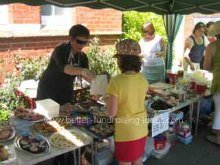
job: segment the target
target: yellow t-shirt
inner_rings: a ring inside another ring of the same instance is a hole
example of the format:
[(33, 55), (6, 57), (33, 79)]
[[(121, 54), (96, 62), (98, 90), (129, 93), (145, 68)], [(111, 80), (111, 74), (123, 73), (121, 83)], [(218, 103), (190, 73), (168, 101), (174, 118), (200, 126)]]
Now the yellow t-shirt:
[(117, 114), (115, 118), (115, 141), (127, 141), (136, 140), (141, 138), (147, 135), (148, 131), (147, 117), (147, 113), (144, 106), (145, 97), (148, 86), (148, 82), (145, 79), (141, 73), (138, 73), (134, 75), (121, 74), (111, 79), (111, 80), (107, 88), (107, 94), (110, 94), (118, 98), (118, 110)]

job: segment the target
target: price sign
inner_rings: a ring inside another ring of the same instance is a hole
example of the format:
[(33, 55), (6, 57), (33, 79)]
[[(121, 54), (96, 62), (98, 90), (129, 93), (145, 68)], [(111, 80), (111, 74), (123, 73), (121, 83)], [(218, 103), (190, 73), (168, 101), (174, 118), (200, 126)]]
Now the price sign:
[(168, 130), (169, 126), (169, 113), (167, 112), (160, 114), (156, 116), (151, 120), (152, 122), (152, 137), (153, 137), (159, 134), (164, 132), (164, 131)]

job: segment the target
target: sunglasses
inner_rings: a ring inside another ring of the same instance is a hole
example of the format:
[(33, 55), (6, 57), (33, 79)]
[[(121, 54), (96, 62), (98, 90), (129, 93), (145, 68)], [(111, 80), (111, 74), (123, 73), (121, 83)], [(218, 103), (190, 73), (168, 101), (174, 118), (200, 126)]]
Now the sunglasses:
[(148, 31), (143, 31), (144, 34), (153, 35), (155, 33)]
[(75, 41), (78, 43), (76, 44), (85, 45), (89, 42), (87, 41), (83, 41), (79, 39), (75, 39)]

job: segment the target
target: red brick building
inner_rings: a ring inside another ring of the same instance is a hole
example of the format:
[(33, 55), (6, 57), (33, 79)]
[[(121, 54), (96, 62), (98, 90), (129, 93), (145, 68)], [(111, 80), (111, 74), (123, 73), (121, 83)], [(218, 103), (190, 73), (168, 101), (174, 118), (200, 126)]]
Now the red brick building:
[(69, 8), (61, 8), (50, 5), (40, 6), (30, 6), (22, 4), (12, 4), (10, 5), (6, 5), (0, 6), (0, 68), (0, 82), (2, 81), (5, 73), (11, 71), (14, 66), (13, 58), (14, 54), (16, 54), (22, 57), (31, 57), (42, 56), (51, 52), (56, 45), (61, 42), (66, 40), (68, 35), (68, 31), (71, 26), (75, 24), (82, 24), (86, 26), (90, 29), (92, 36), (98, 36), (100, 39), (100, 44), (105, 45), (111, 45), (117, 40), (121, 33), (122, 17), (122, 12), (116, 10), (110, 9), (105, 9), (97, 10), (83, 7)]

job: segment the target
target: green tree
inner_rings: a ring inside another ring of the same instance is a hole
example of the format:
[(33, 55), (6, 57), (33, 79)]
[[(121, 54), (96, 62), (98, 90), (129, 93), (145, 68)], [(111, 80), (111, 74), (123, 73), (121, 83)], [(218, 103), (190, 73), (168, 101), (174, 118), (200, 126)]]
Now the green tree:
[(123, 33), (122, 38), (129, 38), (139, 41), (142, 36), (141, 28), (144, 22), (152, 22), (154, 25), (156, 30), (156, 34), (158, 34), (164, 38), (164, 40), (167, 40), (166, 34), (165, 30), (162, 16), (153, 13), (147, 12), (142, 12), (130, 11), (126, 11), (128, 12), (123, 12), (123, 25), (122, 30), (123, 28)]

